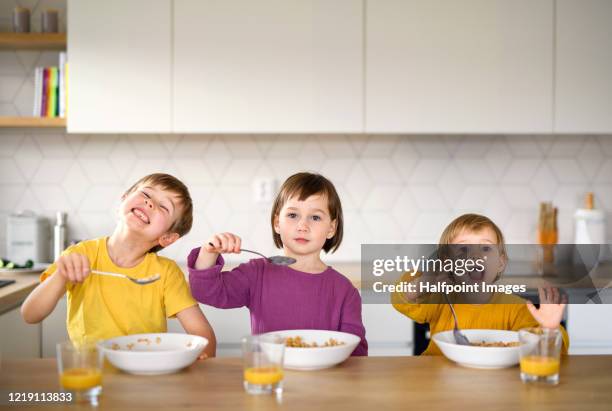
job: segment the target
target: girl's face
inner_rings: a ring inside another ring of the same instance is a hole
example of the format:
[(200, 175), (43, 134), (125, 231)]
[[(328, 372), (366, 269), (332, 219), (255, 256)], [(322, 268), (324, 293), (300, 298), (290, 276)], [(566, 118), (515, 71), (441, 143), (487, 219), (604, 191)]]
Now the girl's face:
[(280, 235), (284, 247), (290, 254), (297, 255), (302, 255), (319, 254), (327, 239), (331, 239), (335, 234), (337, 221), (330, 218), (327, 196), (317, 194), (309, 197), (302, 201), (296, 196), (292, 197), (285, 202), (279, 213), (275, 218), (274, 227), (275, 232)]
[(451, 241), (453, 252), (457, 258), (468, 259), (474, 260), (479, 259), (484, 260), (485, 271), (480, 271), (476, 270), (463, 275), (460, 280), (469, 283), (482, 282), (493, 283), (498, 275), (504, 270), (505, 266), (506, 258), (502, 255), (497, 243), (497, 237), (494, 231), (490, 227), (486, 227), (478, 231), (473, 231), (465, 229), (455, 236)]
[(126, 196), (123, 200), (120, 207), (120, 216), (129, 230), (135, 233), (139, 233), (148, 240), (154, 240), (161, 237), (166, 234), (181, 211), (181, 205), (180, 200), (177, 195), (158, 186), (140, 186)]

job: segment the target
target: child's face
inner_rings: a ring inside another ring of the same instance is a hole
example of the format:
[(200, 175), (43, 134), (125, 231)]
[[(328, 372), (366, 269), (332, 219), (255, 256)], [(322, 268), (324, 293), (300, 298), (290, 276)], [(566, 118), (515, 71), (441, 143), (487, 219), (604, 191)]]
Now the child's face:
[[(129, 230), (135, 233), (139, 233), (148, 240), (152, 241), (159, 239), (168, 233), (169, 229), (179, 216), (182, 210), (180, 199), (177, 194), (166, 190), (158, 186), (148, 185), (145, 183), (124, 197), (120, 207), (120, 216)], [(175, 232), (171, 234), (179, 236)]]
[(490, 283), (494, 282), (498, 274), (502, 272), (505, 266), (505, 257), (502, 255), (497, 243), (497, 237), (493, 229), (486, 227), (478, 231), (463, 230), (451, 240), (451, 244), (455, 245), (452, 249), (457, 256), (461, 255), (461, 258), (468, 258), (473, 260), (480, 259), (484, 260), (485, 271), (472, 271), (462, 276), (461, 281), (468, 282), (485, 282)]
[(276, 233), (280, 235), (283, 245), (293, 254), (298, 255), (319, 254), (326, 241), (334, 236), (336, 229), (336, 220), (331, 220), (328, 205), (328, 201), (326, 196), (318, 195), (313, 195), (300, 202), (297, 196), (287, 200), (276, 217), (274, 227)]

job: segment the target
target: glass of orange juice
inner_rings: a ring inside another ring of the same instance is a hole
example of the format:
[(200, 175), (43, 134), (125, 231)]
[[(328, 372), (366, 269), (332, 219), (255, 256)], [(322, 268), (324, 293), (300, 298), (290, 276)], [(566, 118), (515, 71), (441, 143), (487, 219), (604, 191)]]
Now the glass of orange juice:
[(69, 341), (57, 344), (57, 361), (60, 386), (66, 392), (72, 393), (75, 401), (85, 401), (94, 406), (98, 406), (98, 398), (102, 390), (102, 372), (103, 358), (102, 353), (95, 344), (87, 343), (76, 345)]
[(283, 363), (285, 348), (285, 341), (283, 337), (272, 335), (255, 335), (244, 337), (242, 341), (243, 359), (243, 384), (246, 391), (250, 394), (272, 394), (281, 395), (283, 388)]
[(544, 383), (554, 385), (558, 384), (559, 380), (560, 357), (562, 342), (562, 337), (561, 332), (557, 329), (535, 328), (519, 329), (520, 351), (520, 370), (521, 380), (526, 383)]

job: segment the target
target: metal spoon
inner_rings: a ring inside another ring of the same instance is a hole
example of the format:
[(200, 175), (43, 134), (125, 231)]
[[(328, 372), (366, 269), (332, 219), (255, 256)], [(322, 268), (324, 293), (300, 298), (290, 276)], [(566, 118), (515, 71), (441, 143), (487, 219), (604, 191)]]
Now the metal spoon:
[[(290, 257), (282, 256), (274, 256), (268, 257), (258, 252), (242, 248), (241, 248), (240, 252), (249, 252), (260, 256), (264, 258), (273, 264), (283, 266), (287, 266), (295, 263), (296, 259)], [(216, 248), (213, 244), (209, 242), (209, 245)]]
[(110, 272), (107, 272), (95, 270), (91, 270), (91, 273), (99, 275), (118, 277), (127, 279), (139, 285), (144, 285), (152, 283), (160, 279), (162, 277), (158, 274), (155, 274), (148, 277), (139, 279), (128, 276), (127, 275)]
[(457, 344), (462, 345), (472, 345), (466, 336), (462, 333), (458, 327), (458, 320), (454, 308), (449, 299), (447, 294), (443, 293), (444, 296), (451, 310), (452, 314), (454, 318), (454, 324), (453, 335)]

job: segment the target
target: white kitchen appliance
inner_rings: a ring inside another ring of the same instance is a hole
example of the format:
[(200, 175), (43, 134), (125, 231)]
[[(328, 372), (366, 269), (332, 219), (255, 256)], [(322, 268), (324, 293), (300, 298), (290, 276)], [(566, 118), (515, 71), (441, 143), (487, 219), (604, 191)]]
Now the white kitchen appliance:
[(36, 262), (49, 262), (50, 240), (50, 230), (48, 221), (45, 217), (39, 216), (30, 211), (26, 211), (15, 214), (9, 215), (7, 219), (6, 253), (5, 258), (18, 264), (23, 264), (30, 259)]

